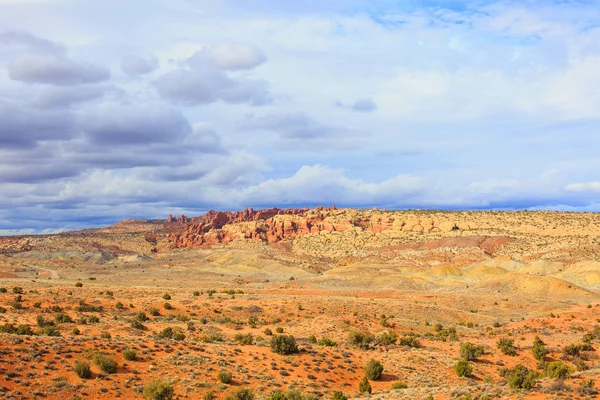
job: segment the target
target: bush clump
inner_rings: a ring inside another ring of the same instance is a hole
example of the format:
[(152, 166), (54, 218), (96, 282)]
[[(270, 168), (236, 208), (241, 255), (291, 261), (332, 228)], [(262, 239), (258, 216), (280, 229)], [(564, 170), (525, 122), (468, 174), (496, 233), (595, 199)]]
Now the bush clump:
[(317, 343), (320, 346), (333, 347), (337, 346), (337, 342), (336, 342), (329, 338), (328, 338), (325, 337), (318, 340)]
[(371, 380), (378, 380), (381, 376), (383, 372), (384, 368), (381, 362), (374, 359), (370, 359), (366, 364), (364, 369), (365, 373), (365, 377)]
[(391, 332), (385, 332), (381, 334), (377, 337), (377, 344), (387, 346), (391, 345), (396, 343), (398, 339), (398, 335), (393, 331), (389, 331)]
[(533, 343), (532, 350), (534, 358), (539, 361), (543, 361), (548, 352), (548, 351), (545, 346), (545, 343), (537, 336), (536, 336)]
[(230, 395), (226, 397), (226, 400), (252, 400), (256, 397), (255, 396), (252, 390), (248, 388), (241, 388), (236, 391)]
[(343, 392), (339, 391), (334, 391), (332, 395), (332, 400), (347, 400), (347, 398), (344, 394)]
[(78, 377), (82, 378), (83, 379), (87, 379), (91, 378), (91, 372), (90, 365), (88, 362), (76, 360), (74, 366), (74, 370)]
[(484, 350), (483, 346), (477, 345), (467, 342), (462, 344), (461, 343), (460, 352), (462, 358), (467, 361), (471, 361), (476, 360), (480, 356), (484, 354)]
[(571, 373), (571, 368), (564, 363), (560, 361), (552, 362), (547, 364), (544, 370), (545, 375), (550, 378), (561, 379), (561, 380), (568, 379)]
[(421, 345), (418, 339), (414, 336), (405, 336), (400, 339), (400, 345), (412, 348), (419, 348), (422, 346)]
[(361, 349), (365, 350), (369, 348), (375, 339), (371, 333), (352, 330), (349, 333), (349, 339), (348, 341), (351, 346)]
[(272, 337), (270, 344), (271, 346), (271, 350), (276, 353), (284, 355), (293, 354), (299, 352), (299, 350), (294, 337), (291, 335), (279, 335)]
[(472, 374), (473, 370), (473, 368), (470, 364), (466, 359), (461, 359), (455, 364), (453, 368), (458, 377), (468, 377)]
[(135, 350), (131, 349), (127, 349), (123, 351), (123, 355), (126, 360), (131, 361), (135, 361), (137, 358), (137, 353)]
[(360, 382), (359, 385), (359, 393), (362, 394), (366, 393), (370, 394), (372, 393), (372, 389), (368, 379), (367, 376), (364, 376)]
[(497, 347), (503, 354), (511, 356), (515, 356), (517, 354), (516, 350), (514, 346), (514, 339), (512, 339), (504, 337), (505, 338), (500, 338), (497, 343)]
[(254, 341), (254, 337), (251, 332), (246, 334), (237, 334), (234, 336), (234, 340), (238, 342), (241, 345), (252, 345)]
[(504, 368), (500, 370), (500, 375), (506, 379), (508, 384), (510, 388), (515, 389), (530, 389), (534, 387), (537, 383), (538, 374), (534, 371), (529, 369), (521, 364), (517, 364), (514, 368)]
[(218, 379), (221, 383), (225, 384), (229, 384), (232, 382), (233, 378), (233, 376), (231, 372), (224, 371), (220, 371), (218, 375)]
[(173, 399), (174, 394), (174, 390), (172, 386), (168, 382), (161, 380), (153, 380), (148, 383), (144, 386), (142, 394), (145, 399), (156, 400), (169, 400)]
[(117, 371), (118, 365), (117, 361), (111, 356), (100, 353), (94, 353), (92, 356), (94, 363), (103, 371), (107, 373), (114, 373)]

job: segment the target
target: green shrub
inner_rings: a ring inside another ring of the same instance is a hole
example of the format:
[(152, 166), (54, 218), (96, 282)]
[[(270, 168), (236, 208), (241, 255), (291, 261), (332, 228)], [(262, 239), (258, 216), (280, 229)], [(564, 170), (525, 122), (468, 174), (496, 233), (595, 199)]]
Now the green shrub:
[(139, 312), (136, 316), (136, 320), (140, 322), (145, 322), (149, 320), (150, 319), (146, 314), (145, 312)]
[(110, 333), (106, 331), (102, 331), (100, 335), (101, 338), (106, 339), (111, 339), (111, 337), (112, 337)]
[(238, 342), (239, 344), (244, 345), (252, 345), (254, 341), (254, 337), (251, 333), (243, 334), (239, 334), (239, 333), (234, 336), (234, 340)]
[(332, 400), (347, 400), (347, 398), (344, 394), (343, 392), (339, 391), (334, 391), (332, 395)]
[(81, 333), (81, 331), (76, 327), (74, 327), (72, 331), (72, 334), (75, 335), (80, 335)]
[(269, 395), (268, 400), (288, 400), (286, 396), (283, 392), (279, 391), (274, 391)]
[(314, 335), (310, 335), (308, 338), (308, 342), (312, 344), (316, 344), (317, 342), (316, 336)]
[(546, 364), (544, 371), (544, 373), (547, 377), (552, 378), (564, 380), (569, 378), (572, 371), (566, 364), (560, 361), (552, 362)]
[(398, 339), (398, 335), (393, 331), (389, 331), (391, 332), (385, 332), (378, 336), (376, 342), (381, 345), (388, 346), (396, 343)]
[(366, 364), (364, 369), (365, 373), (365, 377), (371, 380), (378, 380), (381, 376), (384, 369), (384, 368), (381, 362), (374, 359), (370, 359)]
[(538, 374), (534, 371), (529, 369), (521, 364), (517, 364), (514, 368), (504, 368), (500, 370), (500, 375), (506, 379), (508, 384), (510, 388), (515, 389), (530, 389), (534, 387), (537, 382)]
[(218, 375), (218, 379), (221, 383), (225, 384), (229, 384), (232, 382), (233, 378), (233, 376), (231, 372), (224, 371), (220, 371)]
[(166, 301), (163, 305), (163, 307), (167, 310), (172, 310), (173, 308), (171, 304), (167, 302)]
[(115, 305), (116, 308), (120, 310), (124, 308), (124, 306), (121, 302), (117, 302)]
[(194, 291), (193, 293), (193, 297), (194, 296), (196, 297), (200, 295), (200, 292), (198, 291)]
[(57, 327), (53, 326), (46, 326), (40, 330), (39, 334), (47, 336), (56, 337), (61, 336), (61, 334)]
[(153, 380), (144, 386), (142, 394), (145, 399), (156, 400), (169, 400), (173, 399), (174, 394), (174, 390), (172, 386), (168, 382), (160, 380)]
[(161, 297), (165, 300), (171, 300), (171, 296), (167, 293), (166, 293)]
[(131, 327), (135, 329), (141, 330), (145, 330), (146, 328), (146, 326), (142, 324), (139, 320), (136, 319), (131, 321)]
[(149, 309), (148, 310), (149, 314), (153, 316), (160, 316), (160, 311), (156, 308), (151, 308)]
[(284, 332), (284, 329), (281, 327), (277, 327), (276, 330), (276, 332), (280, 334)]
[(12, 289), (12, 293), (15, 294), (24, 294), (24, 291), (22, 287), (13, 287)]
[(396, 390), (405, 389), (409, 387), (405, 384), (406, 383), (401, 382), (394, 382), (392, 385), (392, 389)]
[(88, 316), (87, 322), (91, 324), (99, 323), (100, 321), (100, 320), (97, 316), (93, 315), (89, 317)]
[(273, 334), (271, 329), (267, 328), (262, 332), (267, 336), (271, 336)]
[(68, 323), (72, 323), (74, 322), (72, 318), (68, 315), (62, 312), (60, 313), (55, 314), (54, 318), (56, 323), (59, 324)]
[(414, 336), (405, 336), (400, 339), (400, 345), (412, 348), (419, 348), (422, 346), (421, 345), (418, 339)]
[(514, 339), (504, 338), (500, 338), (497, 342), (497, 347), (503, 354), (511, 356), (515, 356), (517, 354), (516, 350), (514, 346)]
[(107, 373), (114, 373), (117, 371), (118, 365), (117, 361), (111, 356), (99, 353), (95, 353), (93, 357), (94, 363), (103, 371)]
[(372, 393), (372, 389), (368, 379), (367, 376), (364, 376), (360, 382), (359, 385), (359, 393), (362, 394), (366, 393), (370, 394)]
[(534, 358), (539, 361), (543, 361), (548, 352), (548, 351), (545, 346), (545, 343), (537, 336), (536, 336), (533, 343), (532, 350)]
[(458, 377), (468, 377), (472, 374), (473, 370), (473, 368), (470, 364), (466, 359), (461, 359), (455, 364), (453, 368)]
[(329, 338), (324, 337), (324, 338), (319, 339), (317, 342), (318, 345), (323, 346), (329, 347), (333, 347), (337, 346), (337, 342), (336, 342)]
[(371, 333), (352, 330), (349, 333), (349, 345), (364, 350), (368, 349), (373, 342), (375, 338)]
[(76, 282), (78, 283), (75, 283), (75, 287), (78, 287), (79, 288), (83, 286), (84, 285), (80, 282)]
[(468, 361), (476, 360), (480, 356), (484, 354), (484, 350), (483, 346), (477, 345), (467, 342), (462, 344), (461, 343), (460, 352), (462, 358)]
[(255, 398), (254, 394), (252, 390), (248, 388), (241, 388), (236, 391), (230, 395), (226, 397), (226, 400), (252, 400)]
[(74, 366), (74, 370), (78, 377), (82, 378), (83, 379), (87, 379), (91, 378), (91, 372), (90, 365), (88, 362), (76, 360)]
[(270, 344), (271, 346), (271, 350), (276, 353), (284, 355), (298, 353), (299, 349), (298, 348), (294, 337), (290, 335), (279, 335), (272, 337)]
[(126, 360), (131, 361), (135, 361), (137, 358), (137, 353), (135, 350), (131, 349), (127, 349), (123, 351), (123, 355)]

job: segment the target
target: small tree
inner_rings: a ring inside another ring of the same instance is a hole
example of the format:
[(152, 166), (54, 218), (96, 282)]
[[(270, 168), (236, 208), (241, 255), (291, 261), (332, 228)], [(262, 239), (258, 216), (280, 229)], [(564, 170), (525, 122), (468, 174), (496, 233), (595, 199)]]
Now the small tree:
[(533, 343), (532, 350), (534, 358), (539, 361), (544, 361), (545, 358), (548, 352), (548, 351), (545, 346), (545, 343), (537, 336), (536, 336)]
[(271, 350), (276, 353), (284, 355), (298, 353), (299, 350), (294, 337), (291, 335), (278, 335), (271, 338)]
[(378, 380), (381, 376), (384, 369), (384, 368), (381, 362), (374, 359), (370, 359), (365, 366), (365, 377), (371, 380)]
[(359, 385), (359, 393), (362, 394), (366, 393), (370, 394), (372, 393), (372, 389), (368, 379), (367, 376), (364, 376), (360, 382)]
[(457, 376), (462, 377), (468, 377), (472, 374), (473, 370), (473, 368), (470, 364), (466, 359), (461, 359), (455, 364), (453, 368), (457, 375)]
[(471, 361), (475, 360), (485, 352), (483, 346), (474, 345), (474, 344), (468, 342), (461, 344), (460, 351), (461, 356), (467, 361)]
[(514, 339), (504, 338), (500, 338), (497, 343), (497, 344), (498, 349), (500, 349), (502, 353), (506, 355), (515, 356), (517, 353), (515, 348), (514, 347)]
[(500, 374), (506, 379), (508, 384), (510, 388), (515, 389), (531, 389), (536, 385), (538, 376), (536, 372), (527, 368), (521, 364), (517, 364), (516, 366), (510, 369), (506, 368), (500, 370)]
[(221, 383), (225, 384), (229, 384), (232, 382), (233, 378), (233, 376), (231, 372), (224, 371), (220, 371), (218, 375), (218, 379)]

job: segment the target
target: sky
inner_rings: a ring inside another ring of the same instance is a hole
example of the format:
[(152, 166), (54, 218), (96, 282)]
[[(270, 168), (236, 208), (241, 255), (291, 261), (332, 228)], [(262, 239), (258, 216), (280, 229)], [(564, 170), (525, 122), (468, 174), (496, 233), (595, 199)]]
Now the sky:
[(125, 218), (165, 218), (169, 214), (201, 215), (208, 210), (329, 205), (364, 208), (505, 209), (600, 211), (600, 1), (522, 1), (262, 0), (0, 0), (0, 234), (47, 233), (106, 225)]

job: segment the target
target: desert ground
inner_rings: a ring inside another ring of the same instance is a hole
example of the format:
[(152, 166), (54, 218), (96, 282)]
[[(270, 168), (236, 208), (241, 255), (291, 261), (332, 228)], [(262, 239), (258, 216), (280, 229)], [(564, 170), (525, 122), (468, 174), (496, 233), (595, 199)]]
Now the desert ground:
[(286, 399), (334, 398), (415, 399), (597, 399), (596, 381), (600, 370), (600, 217), (599, 213), (398, 211), (320, 208), (254, 210), (232, 213), (212, 212), (200, 217), (173, 217), (163, 220), (126, 220), (106, 228), (51, 235), (0, 237), (0, 397), (8, 399)]

